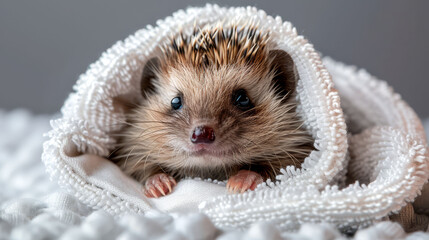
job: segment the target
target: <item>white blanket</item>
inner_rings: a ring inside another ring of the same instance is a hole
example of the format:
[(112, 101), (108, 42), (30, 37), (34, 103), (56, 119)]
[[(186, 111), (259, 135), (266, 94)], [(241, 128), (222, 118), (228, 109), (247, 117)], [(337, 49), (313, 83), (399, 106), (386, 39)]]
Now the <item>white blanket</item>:
[[(224, 232), (215, 228), (208, 218), (202, 214), (181, 215), (175, 214), (170, 215), (153, 212), (143, 216), (128, 214), (116, 219), (102, 210), (93, 210), (88, 208), (74, 197), (60, 190), (48, 177), (40, 160), (43, 139), (41, 134), (49, 129), (49, 120), (53, 116), (34, 116), (23, 110), (18, 110), (7, 113), (0, 110), (0, 189), (0, 239), (87, 239), (141, 239), (145, 237), (169, 239), (212, 239), (216, 238), (225, 240), (252, 239), (345, 239), (334, 226), (327, 224), (304, 224), (299, 231), (294, 233), (288, 232), (282, 234), (272, 225), (262, 223), (253, 225), (249, 230), (243, 232), (237, 231), (228, 231)], [(359, 230), (353, 239), (429, 239), (429, 233), (418, 232), (407, 235), (398, 224), (390, 222), (380, 222), (367, 229)], [(429, 119), (426, 125), (429, 130)]]

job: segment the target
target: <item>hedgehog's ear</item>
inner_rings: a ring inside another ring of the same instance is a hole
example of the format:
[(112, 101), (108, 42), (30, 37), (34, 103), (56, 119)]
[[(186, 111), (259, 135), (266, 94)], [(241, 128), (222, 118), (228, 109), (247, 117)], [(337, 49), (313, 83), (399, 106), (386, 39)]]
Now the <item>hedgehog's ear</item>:
[(147, 61), (147, 62), (143, 69), (141, 80), (141, 92), (144, 97), (145, 97), (149, 94), (154, 92), (155, 90), (155, 86), (154, 81), (156, 81), (157, 74), (156, 74), (159, 69), (159, 65), (160, 63), (159, 59), (155, 57)]
[(290, 55), (282, 50), (273, 50), (269, 52), (270, 64), (270, 69), (274, 76), (272, 81), (277, 93), (283, 98), (287, 99), (292, 95), (294, 91), (299, 77), (297, 72), (296, 67)]

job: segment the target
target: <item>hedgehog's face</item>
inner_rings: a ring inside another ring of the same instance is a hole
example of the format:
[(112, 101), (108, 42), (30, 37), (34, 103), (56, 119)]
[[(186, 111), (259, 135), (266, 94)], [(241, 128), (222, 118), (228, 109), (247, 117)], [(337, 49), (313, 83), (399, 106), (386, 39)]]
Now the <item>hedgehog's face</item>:
[[(164, 125), (165, 129), (170, 128), (169, 132), (164, 139), (164, 143), (174, 149), (175, 158), (181, 158), (180, 162), (187, 166), (228, 166), (249, 160), (247, 155), (257, 155), (250, 152), (257, 146), (260, 146), (258, 136), (264, 135), (265, 123), (269, 123), (273, 118), (265, 111), (269, 106), (270, 102), (265, 95), (270, 95), (270, 81), (263, 76), (256, 76), (249, 71), (249, 69), (237, 66), (197, 69), (190, 67), (183, 67), (179, 69), (170, 69), (167, 74), (159, 76), (160, 85), (158, 87), (156, 99), (158, 111), (162, 111), (169, 124)], [(148, 107), (152, 106), (156, 103), (149, 103)]]
[(227, 168), (254, 163), (272, 158), (277, 160), (286, 154), (290, 154), (287, 149), (301, 144), (307, 139), (307, 135), (299, 131), (300, 122), (295, 112), (296, 103), (294, 98), (295, 76), (294, 67), (289, 55), (282, 51), (271, 51), (266, 66), (260, 66), (257, 70), (251, 66), (239, 65), (195, 67), (191, 65), (184, 65), (172, 67), (162, 67), (163, 71), (153, 71), (159, 68), (159, 60), (151, 61), (144, 70), (142, 84), (145, 100), (132, 116), (135, 129), (135, 144), (139, 146), (144, 158), (158, 162), (162, 167), (187, 169), (204, 168)]

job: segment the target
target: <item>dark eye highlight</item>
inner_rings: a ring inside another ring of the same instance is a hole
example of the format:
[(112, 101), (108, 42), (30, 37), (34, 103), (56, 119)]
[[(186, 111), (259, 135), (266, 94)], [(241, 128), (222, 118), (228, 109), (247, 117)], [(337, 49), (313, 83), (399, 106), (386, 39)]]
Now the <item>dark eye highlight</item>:
[(232, 101), (235, 106), (241, 110), (245, 111), (250, 109), (254, 107), (254, 106), (244, 89), (240, 89), (236, 91), (235, 91), (232, 96)]
[(182, 102), (180, 97), (176, 97), (171, 100), (171, 105), (174, 110), (177, 110), (181, 108), (182, 106)]

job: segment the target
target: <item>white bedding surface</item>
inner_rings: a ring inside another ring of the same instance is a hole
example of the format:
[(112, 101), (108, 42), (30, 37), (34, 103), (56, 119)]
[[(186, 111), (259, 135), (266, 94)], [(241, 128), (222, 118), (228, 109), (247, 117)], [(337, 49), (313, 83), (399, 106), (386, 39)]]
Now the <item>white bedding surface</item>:
[[(346, 238), (330, 225), (323, 224), (304, 224), (297, 233), (288, 233), (281, 235), (272, 225), (265, 223), (256, 224), (244, 232), (238, 231), (222, 232), (216, 228), (204, 214), (166, 214), (151, 212), (143, 216), (125, 215), (115, 219), (103, 211), (89, 209), (72, 196), (59, 189), (55, 183), (50, 182), (40, 159), (42, 151), (43, 134), (49, 130), (49, 120), (52, 116), (35, 116), (24, 110), (16, 110), (10, 112), (0, 111), (0, 239), (143, 239), (280, 239), (342, 239)], [(429, 233), (419, 232), (407, 235), (398, 224), (390, 222), (381, 222), (371, 227), (358, 231), (354, 239), (429, 239)], [(429, 130), (429, 120), (424, 121), (427, 130)]]

